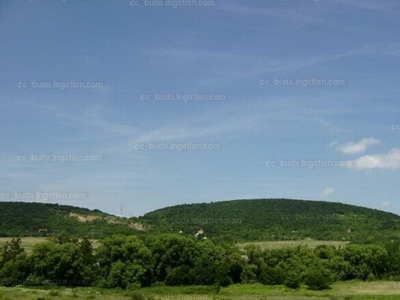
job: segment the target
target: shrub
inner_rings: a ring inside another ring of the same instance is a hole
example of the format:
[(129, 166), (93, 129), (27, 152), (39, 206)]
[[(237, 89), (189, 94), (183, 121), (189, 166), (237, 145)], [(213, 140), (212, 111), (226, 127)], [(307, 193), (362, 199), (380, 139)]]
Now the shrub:
[(297, 289), (300, 287), (301, 283), (301, 277), (299, 274), (292, 272), (291, 272), (287, 274), (284, 283), (284, 285), (292, 289)]
[(131, 300), (146, 300), (146, 297), (143, 295), (139, 293), (135, 293), (131, 296)]
[(146, 296), (142, 294), (138, 293), (135, 293), (131, 296), (131, 300), (152, 300), (155, 298), (151, 296)]
[(320, 290), (329, 289), (332, 282), (332, 278), (331, 274), (329, 270), (321, 266), (317, 266), (315, 267), (311, 267), (307, 272), (304, 279), (305, 284), (307, 285), (309, 289), (314, 290)]
[(55, 291), (53, 290), (49, 292), (49, 295), (54, 297), (55, 296), (60, 296), (60, 295), (59, 291)]
[(368, 275), (366, 279), (366, 281), (370, 282), (375, 280), (377, 278), (372, 274), (371, 273), (369, 274)]
[(285, 277), (284, 270), (280, 267), (278, 266), (273, 268), (271, 267), (263, 266), (260, 277), (261, 283), (268, 285), (279, 285), (284, 283)]

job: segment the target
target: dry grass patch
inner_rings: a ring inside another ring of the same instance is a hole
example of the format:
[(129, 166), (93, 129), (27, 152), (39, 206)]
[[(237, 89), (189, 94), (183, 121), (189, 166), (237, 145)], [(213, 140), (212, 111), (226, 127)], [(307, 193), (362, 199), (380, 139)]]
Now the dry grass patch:
[(253, 242), (239, 243), (236, 245), (240, 248), (243, 248), (248, 245), (252, 244), (258, 246), (262, 249), (277, 249), (289, 247), (306, 246), (312, 248), (322, 245), (335, 246), (336, 248), (340, 247), (344, 247), (350, 242), (346, 241), (318, 241), (310, 239), (305, 239), (307, 240), (291, 241), (279, 241), (257, 242)]
[[(49, 241), (50, 237), (22, 237), (21, 240), (21, 244), (22, 248), (24, 248), (29, 255), (32, 251), (35, 245), (48, 241)], [(0, 247), (5, 243), (10, 241), (13, 239), (10, 237), (0, 237)], [(100, 241), (95, 239), (90, 239), (90, 241), (95, 249), (100, 246)]]

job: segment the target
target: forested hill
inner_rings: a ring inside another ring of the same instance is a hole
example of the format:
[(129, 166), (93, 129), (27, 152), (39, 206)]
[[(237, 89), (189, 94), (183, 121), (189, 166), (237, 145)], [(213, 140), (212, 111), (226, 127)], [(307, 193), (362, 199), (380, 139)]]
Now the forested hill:
[(137, 233), (140, 228), (136, 223), (104, 213), (98, 210), (93, 210), (65, 205), (41, 203), (13, 202), (0, 202), (0, 237), (31, 236), (40, 236), (53, 235), (65, 232), (74, 236), (88, 236), (94, 238), (100, 238), (114, 233), (131, 234)]
[(76, 236), (88, 236), (94, 238), (99, 238), (118, 233), (127, 234), (180, 233), (187, 236), (193, 236), (197, 233), (198, 238), (209, 238), (234, 241), (281, 240), (294, 240), (308, 238), (323, 240), (375, 241), (382, 240), (400, 239), (400, 216), (378, 210), (345, 204), (319, 201), (291, 200), (285, 199), (257, 199), (253, 200), (239, 200), (194, 204), (186, 204), (163, 208), (146, 214), (142, 217), (127, 219), (107, 214), (101, 211), (64, 205), (39, 203), (15, 202), (0, 202), (0, 236), (38, 236), (58, 234), (64, 232)]
[(146, 214), (138, 221), (151, 226), (151, 232), (183, 232), (183, 234), (194, 234), (202, 229), (205, 233), (197, 237), (220, 238), (227, 240), (242, 241), (269, 240), (288, 240), (310, 238), (324, 240), (364, 240), (394, 239), (400, 237), (400, 216), (374, 209), (345, 204), (320, 201), (314, 201), (279, 199), (257, 199), (253, 200), (237, 200), (207, 203), (178, 205), (161, 209)]

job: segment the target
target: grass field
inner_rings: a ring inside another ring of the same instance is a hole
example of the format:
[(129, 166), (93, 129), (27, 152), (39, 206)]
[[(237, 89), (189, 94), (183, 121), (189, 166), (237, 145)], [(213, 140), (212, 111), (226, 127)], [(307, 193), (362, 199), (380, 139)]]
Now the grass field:
[[(21, 246), (25, 249), (27, 253), (30, 253), (35, 245), (39, 243), (47, 241), (49, 239), (46, 237), (24, 237), (22, 238), (21, 239)], [(12, 238), (7, 238), (1, 237), (0, 240), (0, 246), (4, 244), (6, 242), (8, 242), (12, 240)]]
[(314, 248), (321, 245), (329, 245), (337, 247), (344, 247), (350, 242), (346, 241), (320, 241), (308, 239), (304, 240), (294, 241), (277, 241), (259, 242), (241, 243), (237, 244), (239, 248), (243, 248), (247, 245), (252, 244), (259, 246), (262, 249), (276, 249), (281, 248), (288, 247), (307, 246), (311, 248)]
[[(21, 245), (25, 250), (28, 254), (31, 253), (32, 250), (35, 245), (39, 243), (48, 241), (50, 239), (47, 237), (22, 237), (21, 240)], [(0, 246), (6, 242), (10, 241), (13, 239), (11, 238), (0, 237)], [(99, 241), (97, 240), (89, 240), (91, 241), (94, 248), (98, 247), (99, 243)]]
[[(306, 240), (292, 241), (275, 241), (259, 242), (239, 243), (237, 244), (239, 248), (243, 248), (249, 244), (253, 244), (258, 246), (262, 249), (275, 249), (279, 248), (288, 247), (307, 246), (311, 248), (314, 248), (320, 245), (332, 245), (336, 247), (340, 246), (343, 247), (345, 246), (350, 242), (346, 241), (318, 241), (310, 239), (304, 239)], [(26, 253), (31, 253), (32, 249), (36, 244), (47, 241), (49, 237), (21, 237), (22, 247), (28, 252)], [(97, 248), (100, 244), (99, 240), (91, 240), (93, 247)], [(13, 238), (0, 238), (0, 246), (4, 243), (11, 240)]]
[(369, 282), (350, 281), (348, 282), (340, 282), (333, 284), (332, 289), (325, 291), (309, 291), (304, 287), (295, 291), (282, 286), (264, 286), (259, 284), (249, 285), (235, 285), (221, 289), (220, 293), (216, 294), (200, 294), (209, 290), (209, 288), (203, 287), (159, 287), (142, 289), (135, 291), (111, 290), (106, 290), (94, 288), (78, 288), (74, 289), (66, 288), (55, 288), (51, 289), (39, 288), (24, 288), (20, 287), (10, 288), (4, 288), (0, 287), (0, 299), (23, 299), (27, 300), (50, 299), (57, 299), (61, 300), (74, 298), (108, 300), (114, 299), (119, 300), (125, 300), (129, 299), (136, 300), (159, 300), (163, 299), (168, 300), (261, 300), (273, 299), (275, 300), (292, 299), (322, 299), (339, 300), (343, 299), (347, 300), (354, 299), (360, 300), (373, 299), (400, 299), (400, 285), (396, 282), (383, 281)]

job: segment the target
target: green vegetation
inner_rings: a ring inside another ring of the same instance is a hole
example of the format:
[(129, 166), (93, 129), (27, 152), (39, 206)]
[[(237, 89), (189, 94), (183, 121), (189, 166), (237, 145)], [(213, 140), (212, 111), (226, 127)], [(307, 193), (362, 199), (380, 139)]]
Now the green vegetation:
[[(400, 294), (400, 288), (395, 281), (400, 281), (400, 241), (393, 232), (398, 226), (400, 217), (379, 211), (336, 203), (286, 200), (245, 200), (206, 204), (176, 206), (156, 211), (138, 219), (120, 219), (100, 212), (66, 206), (32, 203), (0, 203), (10, 211), (0, 210), (3, 217), (0, 229), (6, 235), (16, 232), (43, 236), (41, 237), (3, 238), (0, 244), (0, 285), (12, 289), (6, 290), (0, 288), (0, 299), (27, 299), (80, 297), (90, 299), (118, 299), (175, 299), (214, 299), (260, 299), (284, 297), (308, 297), (336, 299), (369, 299), (366, 292), (364, 298), (354, 297), (361, 291), (356, 288), (355, 281), (369, 290), (391, 282), (394, 287), (383, 289), (373, 295), (391, 295)], [(253, 243), (249, 242), (257, 232), (272, 233), (273, 240)], [(88, 232), (101, 227), (108, 235), (93, 243)], [(301, 240), (287, 240), (287, 236), (281, 234), (290, 228), (295, 237), (314, 237)], [(77, 229), (69, 231), (62, 231), (71, 222), (76, 222)], [(334, 241), (329, 238), (347, 234), (345, 239)], [(146, 231), (137, 230), (141, 223), (145, 225)], [(47, 232), (38, 232), (36, 228), (44, 229), (48, 225)], [(264, 211), (268, 206), (274, 213)], [(258, 206), (256, 215), (252, 205)], [(19, 209), (18, 213), (12, 211), (13, 207)], [(196, 211), (198, 217), (190, 219)], [(330, 223), (333, 229), (327, 231)], [(184, 222), (178, 222), (182, 216)], [(24, 216), (26, 223), (21, 222)]]
[(183, 233), (192, 235), (200, 229), (205, 230), (202, 236), (229, 241), (269, 241), (302, 240), (306, 238), (311, 238), (317, 240), (333, 240), (373, 242), (400, 238), (400, 217), (394, 214), (372, 209), (339, 203), (334, 203), (319, 201), (313, 201), (278, 199), (258, 199), (256, 200), (239, 200), (208, 203), (179, 205), (165, 208), (146, 214), (137, 220), (149, 227), (151, 232), (166, 233), (183, 231)]
[(89, 240), (85, 238), (79, 240), (64, 233), (45, 242), (37, 244), (29, 256), (22, 247), (20, 239), (13, 239), (3, 245), (0, 254), (0, 285), (12, 287), (17, 285), (32, 286), (46, 285), (73, 287), (96, 286), (101, 288), (135, 290), (148, 287), (185, 286), (192, 286), (194, 293), (220, 293), (221, 288), (236, 284), (259, 284), (269, 286), (284, 286), (289, 289), (296, 290), (305, 286), (308, 290), (329, 290), (334, 282), (357, 280), (368, 282), (379, 280), (399, 280), (400, 268), (400, 242), (391, 242), (381, 245), (349, 245), (344, 248), (324, 245), (313, 248), (299, 246), (295, 248), (263, 249), (254, 245), (248, 245), (242, 250), (234, 245), (187, 237), (177, 234), (168, 234), (144, 237), (117, 235), (103, 239), (99, 247), (95, 250)]
[(287, 241), (273, 241), (253, 242), (237, 243), (237, 246), (243, 250), (247, 245), (255, 245), (263, 249), (272, 249), (291, 248), (301, 246), (306, 246), (311, 248), (315, 248), (318, 246), (326, 245), (336, 247), (334, 248), (344, 247), (350, 243), (349, 241), (327, 241), (315, 240), (308, 238), (303, 240)]
[[(21, 242), (21, 247), (25, 250), (28, 255), (32, 253), (33, 250), (36, 245), (50, 240), (55, 237), (48, 236), (50, 237), (24, 237), (20, 238)], [(4, 238), (0, 238), (0, 249), (5, 242), (9, 242), (14, 238), (6, 238), (2, 237)], [(92, 244), (94, 249), (96, 249), (99, 245), (99, 241), (94, 239), (90, 239), (91, 244)]]
[(46, 299), (44, 300), (55, 299), (59, 300), (80, 299), (117, 300), (215, 300), (287, 300), (291, 299), (304, 300), (308, 299), (321, 300), (325, 299), (330, 300), (392, 300), (399, 299), (400, 295), (400, 291), (396, 282), (385, 281), (369, 282), (350, 281), (336, 283), (332, 285), (332, 289), (323, 291), (311, 291), (304, 287), (297, 290), (288, 289), (283, 286), (267, 286), (258, 284), (234, 285), (221, 289), (219, 293), (212, 292), (204, 293), (204, 290), (198, 289), (196, 294), (196, 289), (192, 287), (163, 287), (145, 288), (133, 291), (110, 289), (103, 289), (91, 287), (80, 288), (50, 287), (26, 287), (0, 288), (0, 299), (11, 300), (18, 299), (29, 300)]
[(55, 204), (16, 202), (0, 202), (0, 237), (53, 236), (65, 231), (72, 236), (81, 237), (85, 236), (95, 239), (106, 237), (114, 234), (135, 235), (147, 235), (182, 232), (184, 236), (193, 236), (198, 233), (197, 237), (230, 242), (271, 241), (277, 242), (300, 241), (308, 238), (321, 241), (353, 241), (367, 243), (374, 243), (387, 240), (395, 240), (400, 239), (400, 216), (382, 211), (344, 204), (318, 201), (289, 200), (284, 199), (260, 199), (256, 200), (240, 200), (211, 203), (191, 204), (180, 205), (157, 210), (138, 218), (120, 218), (95, 210)]
[(162, 233), (182, 231), (186, 233), (194, 234), (200, 228), (204, 230), (204, 236), (222, 239), (229, 241), (301, 240), (308, 238), (319, 240), (340, 240), (372, 242), (384, 239), (400, 239), (400, 217), (394, 214), (381, 211), (347, 204), (318, 201), (291, 200), (285, 199), (257, 199), (255, 200), (238, 200), (196, 204), (186, 204), (169, 207), (157, 210), (144, 215), (139, 221), (151, 227), (152, 231)]
[(127, 220), (106, 214), (98, 210), (92, 210), (70, 206), (54, 204), (15, 202), (0, 202), (0, 237), (7, 237), (48, 236), (60, 234), (62, 232), (68, 232), (70, 235), (79, 237), (88, 236), (92, 238), (99, 238), (115, 234), (138, 234), (139, 232), (132, 225), (133, 223)]

